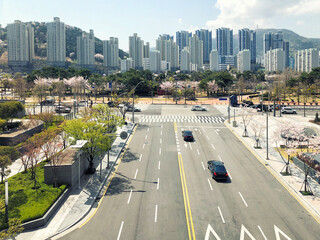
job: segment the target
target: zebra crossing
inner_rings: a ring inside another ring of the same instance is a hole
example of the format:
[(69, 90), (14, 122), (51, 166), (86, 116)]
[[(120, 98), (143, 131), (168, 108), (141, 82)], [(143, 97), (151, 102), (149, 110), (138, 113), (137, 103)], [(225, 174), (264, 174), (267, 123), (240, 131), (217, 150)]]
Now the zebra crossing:
[(225, 118), (221, 116), (184, 116), (166, 115), (146, 115), (140, 117), (139, 122), (143, 123), (144, 122), (148, 123), (148, 122), (152, 123), (153, 122), (173, 122), (192, 123), (223, 123), (225, 120)]

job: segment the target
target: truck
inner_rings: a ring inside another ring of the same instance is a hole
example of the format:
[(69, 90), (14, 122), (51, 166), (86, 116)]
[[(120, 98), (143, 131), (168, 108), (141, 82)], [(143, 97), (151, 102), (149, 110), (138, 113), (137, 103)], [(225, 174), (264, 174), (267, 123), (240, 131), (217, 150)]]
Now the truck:
[(230, 105), (233, 107), (238, 107), (239, 106), (238, 102), (237, 95), (232, 95), (229, 97)]

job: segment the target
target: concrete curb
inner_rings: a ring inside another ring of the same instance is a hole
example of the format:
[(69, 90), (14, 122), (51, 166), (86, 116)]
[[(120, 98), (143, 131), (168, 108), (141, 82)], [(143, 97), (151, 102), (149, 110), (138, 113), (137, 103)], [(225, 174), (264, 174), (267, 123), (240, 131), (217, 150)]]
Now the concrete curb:
[[(77, 220), (75, 222), (64, 228), (52, 235), (47, 238), (48, 240), (66, 231), (74, 226), (84, 219), (89, 213), (92, 209), (93, 206), (96, 201), (97, 197), (99, 196), (102, 189), (109, 177), (111, 172), (111, 169), (104, 178), (104, 179), (97, 193), (95, 194), (94, 199), (94, 200), (91, 205), (85, 213)], [(113, 163), (111, 167), (110, 165), (110, 170), (117, 162), (119, 157), (123, 151), (124, 146), (125, 147), (128, 140), (131, 136), (133, 132), (133, 130), (136, 126), (136, 124), (133, 124), (133, 125), (128, 135), (128, 136), (124, 142), (124, 143), (116, 157), (115, 161)]]

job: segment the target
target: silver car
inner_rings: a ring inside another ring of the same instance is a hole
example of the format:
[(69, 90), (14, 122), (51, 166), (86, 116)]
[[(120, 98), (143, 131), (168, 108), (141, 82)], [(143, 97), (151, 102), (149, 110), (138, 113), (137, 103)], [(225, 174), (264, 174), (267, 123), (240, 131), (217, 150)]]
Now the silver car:
[(281, 113), (284, 114), (296, 114), (296, 110), (288, 107), (282, 107), (281, 109)]
[(203, 107), (199, 105), (194, 105), (196, 106), (192, 106), (191, 111), (207, 111), (207, 108)]

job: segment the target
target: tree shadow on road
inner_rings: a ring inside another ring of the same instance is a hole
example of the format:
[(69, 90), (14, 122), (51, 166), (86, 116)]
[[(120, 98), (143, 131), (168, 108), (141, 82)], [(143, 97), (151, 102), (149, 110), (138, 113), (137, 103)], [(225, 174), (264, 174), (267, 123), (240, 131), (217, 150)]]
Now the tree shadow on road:
[(138, 181), (148, 183), (157, 184), (157, 182), (155, 181), (149, 181), (141, 180), (130, 178), (124, 175), (119, 172), (116, 172), (116, 174), (125, 178), (129, 180), (136, 181)]
[(130, 148), (127, 148), (127, 150), (124, 157), (123, 156), (122, 162), (127, 163), (138, 160), (139, 158), (138, 156), (131, 152), (130, 153)]
[(109, 195), (117, 195), (123, 193), (121, 192), (125, 192), (128, 190), (133, 189), (133, 186), (131, 185), (131, 181), (127, 179), (119, 177), (114, 177), (111, 182), (106, 193), (107, 197)]

